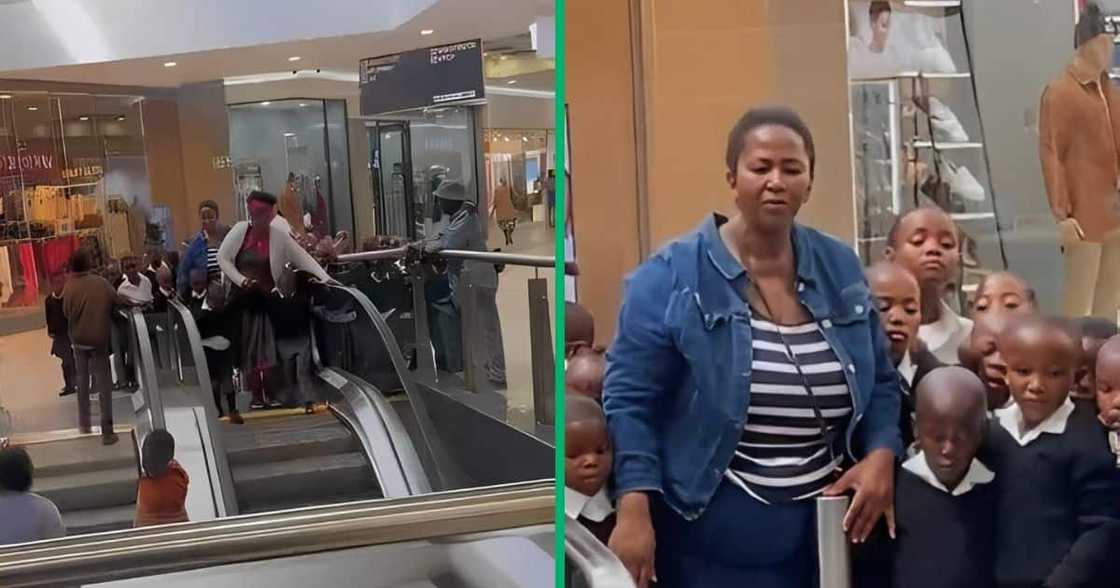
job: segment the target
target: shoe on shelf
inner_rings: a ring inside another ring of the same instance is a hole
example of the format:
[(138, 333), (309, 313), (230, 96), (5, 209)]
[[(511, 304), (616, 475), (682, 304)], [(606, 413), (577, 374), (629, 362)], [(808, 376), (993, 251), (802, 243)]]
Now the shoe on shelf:
[(984, 202), (986, 197), (986, 191), (973, 174), (965, 167), (946, 162), (947, 179), (953, 195), (972, 202)]
[(240, 425), (244, 424), (244, 419), (238, 411), (232, 411), (229, 415), (229, 423), (236, 425)]
[(101, 439), (102, 445), (108, 446), (115, 444), (119, 441), (119, 436), (113, 432), (108, 434), (103, 434)]
[(943, 103), (935, 97), (929, 96), (928, 101), (930, 106), (928, 113), (931, 119), (935, 141), (948, 142), (969, 142), (969, 136), (954, 113)]

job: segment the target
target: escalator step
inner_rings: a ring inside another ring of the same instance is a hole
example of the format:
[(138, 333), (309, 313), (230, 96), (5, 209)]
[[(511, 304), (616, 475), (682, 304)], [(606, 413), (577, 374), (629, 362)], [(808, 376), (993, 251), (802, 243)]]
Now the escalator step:
[[(223, 437), (231, 466), (248, 465), (344, 453), (357, 450), (361, 447), (350, 431), (332, 418), (330, 425), (318, 424), (308, 427), (290, 426), (308, 422), (301, 417), (293, 417), (285, 420), (288, 427), (262, 427), (255, 425), (228, 425), (223, 427)], [(236, 427), (242, 430), (230, 430)]]
[(242, 512), (257, 512), (275, 509), (274, 505), (295, 503), (312, 504), (331, 501), (332, 497), (366, 495), (371, 498), (380, 496), (373, 471), (362, 452), (351, 452), (339, 454), (242, 465), (233, 468), (233, 477), (239, 504)]
[(83, 436), (41, 443), (34, 443), (24, 446), (35, 465), (35, 474), (37, 478), (92, 472), (101, 470), (121, 468), (135, 468), (137, 460), (134, 444), (127, 442), (120, 442), (110, 446), (102, 445), (100, 437), (96, 435)]
[(63, 521), (67, 531), (67, 535), (73, 535), (102, 532), (129, 528), (133, 526), (136, 509), (135, 503), (115, 507), (66, 511), (62, 512)]
[(120, 468), (58, 476), (37, 477), (34, 482), (33, 491), (51, 500), (62, 511), (104, 508), (127, 505), (135, 502), (137, 489), (138, 475), (134, 466), (127, 468)]

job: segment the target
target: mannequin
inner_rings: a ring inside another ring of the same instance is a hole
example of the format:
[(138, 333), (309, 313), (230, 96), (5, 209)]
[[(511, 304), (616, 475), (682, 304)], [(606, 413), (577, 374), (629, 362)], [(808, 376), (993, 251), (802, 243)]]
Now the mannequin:
[(1040, 159), (1049, 203), (1058, 226), (1061, 247), (1065, 260), (1064, 311), (1067, 316), (1093, 315), (1112, 321), (1117, 321), (1117, 308), (1120, 304), (1120, 196), (1117, 191), (1120, 166), (1120, 94), (1106, 75), (1112, 59), (1113, 41), (1099, 7), (1091, 1), (1082, 11), (1075, 29), (1076, 52), (1069, 66), (1044, 89), (1040, 109)]

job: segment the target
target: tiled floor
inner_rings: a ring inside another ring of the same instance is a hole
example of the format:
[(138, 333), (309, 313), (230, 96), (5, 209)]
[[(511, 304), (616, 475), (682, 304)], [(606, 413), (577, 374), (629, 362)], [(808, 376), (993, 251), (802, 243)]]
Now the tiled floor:
[[(62, 381), (58, 360), (49, 354), (50, 342), (45, 329), (0, 337), (0, 405), (10, 413), (14, 432), (25, 433), (76, 428), (76, 400), (74, 396), (62, 398), (58, 396)], [(534, 277), (546, 278), (552, 293), (553, 271), (513, 266), (507, 266), (500, 279), (498, 298), (507, 364), (508, 398), (511, 417), (522, 420), (532, 413), (532, 384), (528, 311), (527, 280)], [(502, 249), (508, 252), (552, 256), (555, 250), (552, 230), (543, 222), (520, 224), (514, 236), (515, 246)], [(116, 394), (114, 402), (118, 423), (124, 424), (131, 411), (129, 396)], [(503, 238), (496, 226), (491, 226), (491, 247), (502, 247)], [(0, 435), (5, 429), (4, 417), (0, 414)]]

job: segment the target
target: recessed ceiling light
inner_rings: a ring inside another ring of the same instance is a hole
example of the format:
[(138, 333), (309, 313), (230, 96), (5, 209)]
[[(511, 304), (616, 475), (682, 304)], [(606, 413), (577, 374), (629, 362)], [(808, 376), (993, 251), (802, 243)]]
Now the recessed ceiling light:
[(90, 117), (86, 116), (82, 116), (78, 119), (81, 121), (88, 121)]
[(306, 107), (309, 106), (305, 103), (299, 103), (299, 107)]
[(11, 99), (12, 97), (11, 95), (7, 94), (2, 94), (4, 95), (0, 95), (0, 99)]
[(171, 61), (167, 62), (166, 62), (162, 65), (166, 68), (169, 68), (177, 66), (177, 62)]
[(262, 106), (268, 106), (272, 103), (269, 101), (264, 101), (259, 104)]
[(288, 137), (294, 137), (295, 135), (295, 133), (291, 132), (287, 132), (283, 133), (283, 136)]
[(506, 60), (510, 57), (507, 55), (501, 55), (500, 58), (502, 60)]
[(509, 80), (508, 82), (507, 80), (507, 85), (513, 85), (517, 83), (517, 80)]
[(299, 56), (292, 56), (288, 58), (289, 63), (290, 62), (296, 62), (301, 60), (301, 57)]
[(421, 36), (425, 36), (430, 35), (434, 33), (434, 29), (424, 29), (420, 31)]
[(38, 111), (39, 109), (38, 107), (34, 106), (29, 106), (27, 109), (30, 111)]
[(116, 120), (119, 121), (125, 121), (126, 119), (127, 118), (123, 115), (116, 117)]
[(504, 141), (509, 142), (510, 140), (511, 139), (507, 136), (505, 136), (504, 139)]
[(529, 137), (523, 136), (521, 137), (522, 141), (526, 141), (526, 143), (529, 139), (527, 138)]

